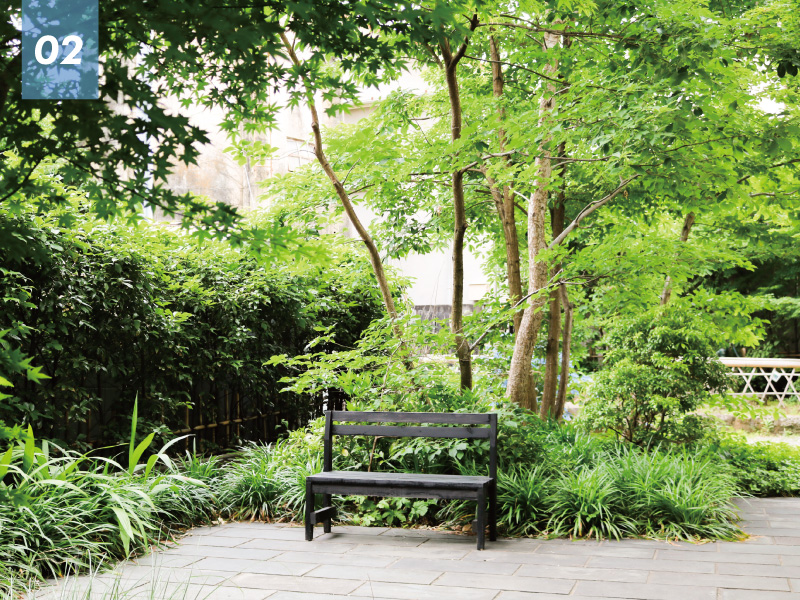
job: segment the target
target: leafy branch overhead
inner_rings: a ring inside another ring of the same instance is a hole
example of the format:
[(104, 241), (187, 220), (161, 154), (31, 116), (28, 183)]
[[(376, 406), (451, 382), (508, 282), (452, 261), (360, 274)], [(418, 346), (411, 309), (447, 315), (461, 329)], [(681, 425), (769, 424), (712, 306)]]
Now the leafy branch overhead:
[(201, 145), (208, 142), (207, 134), (163, 101), (169, 97), (185, 107), (191, 104), (224, 110), (224, 130), (262, 131), (275, 125), (278, 107), (270, 100), (273, 88), (287, 92), (287, 106), (297, 105), (308, 93), (298, 83), (301, 73), (277, 58), (281, 53), (280, 33), (289, 30), (303, 46), (312, 50), (310, 64), (321, 65), (329, 55), (339, 58), (342, 70), (329, 70), (312, 83), (311, 93), (335, 94), (341, 103), (354, 101), (359, 85), (376, 83), (379, 72), (394, 71), (402, 66), (401, 54), (409, 47), (409, 40), (427, 34), (428, 19), (447, 21), (459, 6), (441, 2), (430, 12), (410, 2), (387, 0), (364, 0), (354, 3), (306, 1), (258, 2), (252, 5), (228, 0), (201, 3), (176, 0), (154, 3), (127, 3), (114, 0), (102, 3), (100, 14), (100, 42), (102, 73), (99, 100), (78, 102), (22, 101), (19, 4), (6, 1), (3, 13), (13, 17), (0, 23), (0, 152), (8, 159), (0, 163), (0, 202), (14, 206), (31, 201), (47, 206), (62, 204), (66, 198), (44, 183), (33, 181), (30, 174), (43, 162), (57, 160), (62, 181), (82, 187), (93, 203), (93, 210), (103, 218), (138, 213), (143, 202), (180, 218), (185, 227), (198, 228), (215, 237), (228, 237), (258, 246), (269, 241), (247, 233), (236, 210), (221, 202), (209, 204), (188, 194), (178, 194), (162, 184), (177, 162), (195, 163)]

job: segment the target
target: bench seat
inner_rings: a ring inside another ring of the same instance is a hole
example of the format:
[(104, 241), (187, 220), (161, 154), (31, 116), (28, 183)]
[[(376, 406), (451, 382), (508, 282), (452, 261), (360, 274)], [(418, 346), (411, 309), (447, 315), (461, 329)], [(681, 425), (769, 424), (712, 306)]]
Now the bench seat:
[(488, 490), (493, 481), (492, 477), (385, 472), (330, 471), (307, 476), (307, 480), (311, 482), (316, 493), (350, 495), (455, 499), (465, 499), (476, 498), (480, 490)]

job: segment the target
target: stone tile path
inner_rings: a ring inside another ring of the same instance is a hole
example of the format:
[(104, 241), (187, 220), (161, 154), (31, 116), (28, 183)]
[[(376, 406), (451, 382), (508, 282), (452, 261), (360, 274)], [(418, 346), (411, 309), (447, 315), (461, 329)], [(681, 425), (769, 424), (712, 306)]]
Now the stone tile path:
[[(476, 552), (474, 537), (444, 532), (335, 526), (331, 535), (318, 530), (314, 542), (303, 541), (303, 528), (281, 525), (242, 523), (195, 529), (178, 544), (93, 578), (92, 597), (109, 598), (112, 586), (127, 593), (121, 597), (151, 600), (165, 598), (223, 600), (340, 600), (346, 598), (366, 598), (422, 600), (574, 600), (602, 599), (682, 600), (800, 600), (800, 499), (756, 499), (740, 502), (744, 527), (753, 537), (747, 541), (694, 544), (633, 540), (612, 542), (512, 539), (487, 542), (487, 551)], [(64, 588), (38, 595), (39, 599), (78, 598)], [(87, 587), (87, 577), (69, 583), (75, 590)]]

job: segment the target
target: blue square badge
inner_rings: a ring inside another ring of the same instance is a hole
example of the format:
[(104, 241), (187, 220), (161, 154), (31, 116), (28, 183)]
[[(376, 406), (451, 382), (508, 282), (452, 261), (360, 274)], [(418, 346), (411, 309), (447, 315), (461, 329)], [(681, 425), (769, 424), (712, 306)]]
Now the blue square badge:
[(22, 0), (22, 99), (98, 99), (98, 72), (98, 0)]

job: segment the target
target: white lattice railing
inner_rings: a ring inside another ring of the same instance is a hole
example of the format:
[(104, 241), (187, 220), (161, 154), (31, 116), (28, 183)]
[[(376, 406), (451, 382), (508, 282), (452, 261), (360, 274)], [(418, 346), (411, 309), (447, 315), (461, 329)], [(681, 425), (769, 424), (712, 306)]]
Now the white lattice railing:
[[(740, 378), (745, 382), (742, 391), (730, 392), (734, 395), (756, 396), (763, 401), (770, 397), (776, 397), (780, 406), (784, 407), (784, 400), (791, 398), (800, 403), (800, 395), (798, 391), (800, 376), (800, 360), (794, 359), (754, 358), (738, 358), (724, 357), (719, 360), (729, 368), (731, 376)], [(759, 391), (754, 388), (754, 384), (758, 387)], [(763, 380), (763, 389), (761, 384)]]

